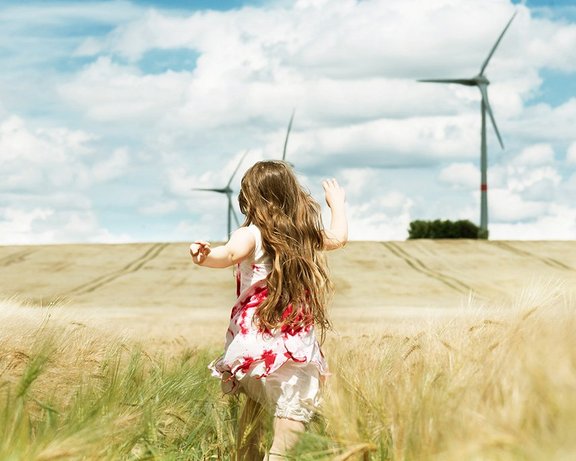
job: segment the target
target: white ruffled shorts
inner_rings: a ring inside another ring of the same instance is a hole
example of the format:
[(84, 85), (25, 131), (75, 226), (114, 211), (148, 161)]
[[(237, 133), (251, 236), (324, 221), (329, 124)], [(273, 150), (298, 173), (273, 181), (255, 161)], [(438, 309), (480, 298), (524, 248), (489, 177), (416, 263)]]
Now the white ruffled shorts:
[(317, 366), (310, 363), (300, 363), (290, 360), (268, 376), (257, 378), (252, 367), (248, 372), (239, 382), (240, 388), (246, 395), (272, 411), (275, 417), (285, 418), (303, 422), (309, 422), (320, 404), (320, 376)]

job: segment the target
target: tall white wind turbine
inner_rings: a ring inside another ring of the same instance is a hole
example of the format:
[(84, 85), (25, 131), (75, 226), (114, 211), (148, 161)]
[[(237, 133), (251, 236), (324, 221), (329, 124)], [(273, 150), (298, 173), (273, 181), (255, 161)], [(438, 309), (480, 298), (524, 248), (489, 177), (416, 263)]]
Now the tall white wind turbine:
[(508, 22), (495, 43), (481, 67), (479, 74), (472, 78), (454, 79), (427, 79), (417, 80), (420, 82), (426, 82), (452, 84), (457, 84), (469, 86), (476, 86), (480, 90), (481, 96), (481, 184), (480, 188), (481, 192), (481, 202), (480, 225), (479, 238), (488, 239), (488, 199), (487, 194), (488, 190), (487, 179), (487, 155), (486, 132), (486, 113), (487, 111), (499, 142), (500, 146), (504, 149), (504, 145), (500, 134), (489, 102), (487, 88), (490, 83), (484, 73), (493, 55), (517, 13), (515, 13)]

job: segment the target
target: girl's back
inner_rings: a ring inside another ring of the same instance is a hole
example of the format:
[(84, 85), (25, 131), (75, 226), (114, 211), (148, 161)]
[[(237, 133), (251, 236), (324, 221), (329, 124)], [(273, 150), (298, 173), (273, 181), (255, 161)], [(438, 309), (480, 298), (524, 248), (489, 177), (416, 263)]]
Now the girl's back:
[(246, 227), (251, 233), (254, 239), (255, 245), (252, 257), (247, 258), (240, 262), (236, 272), (237, 290), (236, 295), (238, 296), (252, 285), (266, 278), (272, 269), (272, 261), (269, 255), (266, 254), (263, 249), (261, 233), (257, 226), (252, 224)]
[(279, 327), (283, 323), (291, 323), (295, 314), (285, 317), (285, 308), (291, 304), (297, 305), (313, 318), (316, 324), (323, 329), (329, 326), (326, 314), (326, 307), (332, 287), (325, 258), (323, 254), (325, 240), (322, 226), (320, 205), (299, 184), (290, 166), (283, 162), (258, 162), (246, 172), (243, 178), (239, 199), (240, 209), (246, 215), (245, 225), (255, 224), (261, 232), (263, 250), (272, 260), (272, 269), (268, 278), (268, 296), (259, 309), (258, 317), (263, 327), (271, 329)]

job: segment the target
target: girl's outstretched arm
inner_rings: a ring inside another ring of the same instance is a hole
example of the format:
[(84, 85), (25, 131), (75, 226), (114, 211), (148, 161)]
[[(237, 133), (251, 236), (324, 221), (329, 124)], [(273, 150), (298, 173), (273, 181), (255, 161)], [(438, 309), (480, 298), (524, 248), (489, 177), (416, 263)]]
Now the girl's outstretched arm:
[(209, 242), (203, 241), (196, 241), (190, 245), (190, 253), (195, 264), (215, 268), (225, 268), (238, 263), (250, 255), (255, 250), (255, 241), (253, 235), (246, 227), (242, 227), (234, 232), (226, 244), (212, 249)]
[(345, 190), (339, 185), (335, 179), (331, 179), (321, 182), (325, 192), (326, 201), (331, 211), (331, 219), (330, 228), (324, 230), (324, 250), (332, 250), (343, 247), (348, 242), (348, 225), (345, 206)]

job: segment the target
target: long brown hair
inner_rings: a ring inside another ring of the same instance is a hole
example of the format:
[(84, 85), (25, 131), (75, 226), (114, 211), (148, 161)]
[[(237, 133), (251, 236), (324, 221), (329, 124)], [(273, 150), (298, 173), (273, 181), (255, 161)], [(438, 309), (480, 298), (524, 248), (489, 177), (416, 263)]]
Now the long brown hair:
[[(320, 206), (299, 183), (290, 165), (281, 161), (261, 161), (253, 165), (245, 174), (242, 180), (239, 198), (240, 209), (247, 216), (243, 225), (255, 224), (261, 231), (264, 252), (272, 259), (273, 268), (267, 279), (268, 296), (258, 308), (257, 315), (261, 327), (270, 329), (307, 321), (313, 319), (314, 323), (321, 328), (322, 333), (331, 326), (325, 310), (332, 288), (325, 257), (323, 252), (324, 240)], [(294, 308), (286, 309), (291, 304)]]

